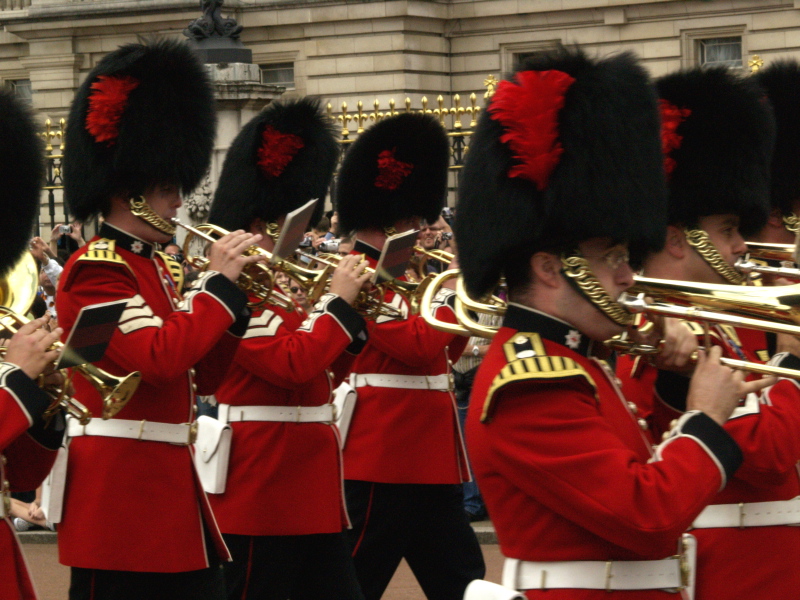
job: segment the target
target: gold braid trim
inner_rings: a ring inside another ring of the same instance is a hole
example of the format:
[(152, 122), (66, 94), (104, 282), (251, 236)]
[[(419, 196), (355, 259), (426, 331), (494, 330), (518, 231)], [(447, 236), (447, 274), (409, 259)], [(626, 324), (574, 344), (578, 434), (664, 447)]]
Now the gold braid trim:
[(277, 244), (281, 231), (281, 229), (277, 222), (268, 222), (265, 227), (265, 234), (271, 238), (275, 244)]
[(562, 271), (568, 278), (576, 284), (580, 292), (606, 316), (618, 325), (625, 326), (632, 325), (635, 316), (628, 312), (607, 293), (600, 282), (594, 275), (585, 258), (580, 256), (565, 256), (561, 255)]
[(397, 234), (397, 229), (393, 226), (388, 226), (383, 228), (384, 234), (388, 237), (390, 237)]
[(133, 198), (128, 199), (132, 213), (146, 222), (159, 231), (168, 235), (173, 236), (176, 231), (176, 227), (165, 220), (153, 210), (147, 203), (146, 199), (141, 195), (138, 200)]
[(692, 230), (684, 229), (687, 241), (712, 268), (729, 283), (735, 285), (742, 285), (745, 281), (745, 277), (738, 272), (726, 262), (709, 238), (707, 233), (703, 230), (694, 229)]
[(791, 232), (796, 234), (800, 229), (800, 218), (795, 213), (791, 213), (793, 214), (783, 216), (783, 222), (787, 230)]

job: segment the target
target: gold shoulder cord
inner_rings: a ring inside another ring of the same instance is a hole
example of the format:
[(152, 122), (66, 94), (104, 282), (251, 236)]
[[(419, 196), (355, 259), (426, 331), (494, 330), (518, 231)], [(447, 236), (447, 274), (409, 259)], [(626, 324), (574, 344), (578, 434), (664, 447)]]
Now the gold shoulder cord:
[(129, 202), (132, 213), (163, 233), (170, 235), (175, 235), (176, 227), (165, 220), (152, 210), (152, 209), (147, 203), (144, 197), (140, 195), (139, 199), (130, 198)]
[(562, 273), (577, 285), (581, 293), (585, 296), (610, 319), (615, 323), (622, 326), (633, 325), (634, 315), (628, 312), (612, 298), (607, 293), (600, 282), (593, 274), (585, 258), (580, 256), (565, 256), (561, 255)]
[(738, 272), (725, 261), (708, 237), (708, 235), (705, 231), (696, 229), (690, 230), (684, 230), (687, 241), (712, 268), (729, 283), (735, 285), (742, 285), (745, 281), (745, 277)]

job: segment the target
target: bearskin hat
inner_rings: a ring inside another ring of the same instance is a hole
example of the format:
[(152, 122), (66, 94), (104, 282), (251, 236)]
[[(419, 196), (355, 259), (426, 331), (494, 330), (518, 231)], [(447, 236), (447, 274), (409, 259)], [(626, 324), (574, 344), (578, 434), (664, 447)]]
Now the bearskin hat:
[(0, 92), (0, 182), (0, 210), (4, 216), (3, 227), (4, 234), (3, 242), (0, 246), (0, 276), (4, 275), (17, 261), (26, 249), (33, 233), (33, 227), (40, 203), (40, 194), (44, 176), (44, 164), (42, 140), (37, 136), (35, 122), (30, 110), (8, 92)]
[(597, 236), (630, 243), (632, 250), (642, 252), (662, 247), (666, 231), (666, 198), (657, 101), (648, 76), (630, 52), (592, 61), (579, 48), (561, 48), (529, 57), (511, 79), (500, 83), (472, 137), (461, 179), (454, 226), (463, 276), (469, 292), (479, 296), (493, 289), (502, 274), (540, 250), (571, 251), (581, 241)]
[(108, 209), (111, 197), (118, 195), (138, 196), (154, 185), (167, 183), (178, 185), (184, 194), (191, 192), (203, 178), (209, 165), (216, 129), (216, 116), (213, 91), (203, 67), (186, 43), (168, 40), (160, 40), (142, 44), (126, 44), (101, 60), (80, 87), (71, 107), (66, 130), (66, 145), (63, 162), (65, 200), (71, 213), (81, 220)]
[(336, 182), (336, 201), (341, 231), (349, 231), (389, 227), (399, 220), (419, 216), (432, 223), (437, 220), (445, 201), (449, 160), (449, 144), (445, 130), (434, 116), (416, 113), (403, 113), (382, 120), (360, 135), (347, 151)]
[(298, 208), (313, 198), (319, 198), (316, 215), (312, 218), (312, 225), (318, 221), (324, 204), (324, 199), (338, 160), (339, 150), (336, 126), (321, 112), (319, 101), (304, 98), (297, 100), (272, 103), (245, 125), (233, 142), (227, 153), (209, 216), (209, 221), (228, 230), (247, 229), (255, 217), (270, 222)]
[(793, 212), (793, 202), (800, 200), (800, 65), (796, 60), (777, 60), (756, 73), (755, 78), (766, 92), (771, 102), (777, 127), (776, 140), (772, 159), (771, 182), (771, 200), (773, 208), (778, 208), (785, 216)]
[(657, 90), (665, 123), (671, 123), (672, 139), (666, 143), (666, 166), (669, 189), (669, 222), (693, 228), (701, 217), (717, 214), (735, 214), (740, 216), (742, 233), (746, 235), (757, 232), (765, 225), (769, 210), (769, 170), (775, 135), (775, 126), (770, 105), (754, 79), (741, 77), (725, 67), (696, 68), (667, 75), (657, 80)]

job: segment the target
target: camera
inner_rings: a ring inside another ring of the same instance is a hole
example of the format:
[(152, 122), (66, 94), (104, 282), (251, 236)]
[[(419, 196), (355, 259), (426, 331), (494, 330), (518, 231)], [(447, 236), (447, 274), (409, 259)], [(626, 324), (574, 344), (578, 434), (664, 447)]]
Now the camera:
[(442, 232), (439, 238), (443, 241), (452, 240), (453, 238), (453, 233), (451, 232)]
[(318, 248), (317, 248), (319, 252), (328, 253), (338, 253), (341, 240), (339, 239), (330, 239), (319, 244)]
[(312, 246), (312, 238), (311, 236), (307, 236), (300, 242), (299, 247), (303, 248), (307, 248)]
[(72, 232), (72, 226), (70, 225), (60, 225), (59, 228), (60, 233), (64, 234), (68, 234)]
[(444, 207), (441, 212), (441, 215), (448, 224), (448, 225), (452, 226), (454, 217), (454, 212), (452, 208), (448, 207)]

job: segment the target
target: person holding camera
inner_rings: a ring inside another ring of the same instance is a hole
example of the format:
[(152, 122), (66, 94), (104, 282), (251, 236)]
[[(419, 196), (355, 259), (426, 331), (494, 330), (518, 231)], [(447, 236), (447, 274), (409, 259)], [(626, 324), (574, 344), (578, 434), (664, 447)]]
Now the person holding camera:
[(85, 245), (86, 243), (82, 235), (82, 223), (76, 220), (71, 224), (62, 224), (58, 225), (52, 230), (49, 242), (49, 246), (53, 254), (56, 255), (61, 251), (68, 255)]

